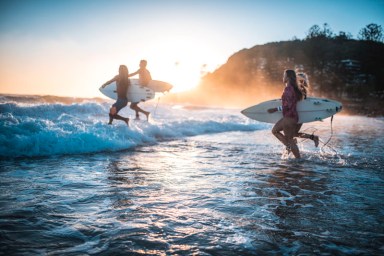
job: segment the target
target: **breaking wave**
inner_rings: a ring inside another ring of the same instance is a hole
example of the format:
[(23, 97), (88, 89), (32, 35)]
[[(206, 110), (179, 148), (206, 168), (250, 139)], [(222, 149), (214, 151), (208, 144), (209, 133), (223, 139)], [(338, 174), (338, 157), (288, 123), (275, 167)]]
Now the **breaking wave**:
[[(97, 99), (78, 99), (44, 96), (0, 96), (0, 157), (3, 158), (47, 156), (69, 154), (81, 154), (132, 149), (139, 146), (148, 145), (162, 141), (204, 134), (232, 131), (251, 131), (261, 129), (265, 129), (268, 125), (254, 123), (241, 116), (237, 111), (225, 110), (175, 107), (168, 105), (155, 106), (154, 103), (143, 103), (143, 107), (153, 112), (150, 122), (137, 122), (132, 120), (129, 128), (122, 122), (117, 121), (112, 125), (107, 124), (110, 102)], [(120, 114), (124, 116), (134, 116), (130, 109), (126, 108)], [(196, 116), (196, 111), (200, 112)]]

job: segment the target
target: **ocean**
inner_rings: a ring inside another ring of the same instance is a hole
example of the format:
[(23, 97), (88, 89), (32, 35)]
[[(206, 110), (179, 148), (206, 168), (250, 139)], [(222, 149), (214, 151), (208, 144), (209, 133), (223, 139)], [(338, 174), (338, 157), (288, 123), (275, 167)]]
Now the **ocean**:
[[(151, 111), (150, 122), (130, 120), (130, 128), (120, 121), (108, 126), (108, 112), (111, 102), (107, 100), (66, 98), (46, 96), (24, 96), (0, 95), (0, 255), (384, 255), (384, 119), (336, 114), (333, 120), (304, 124), (303, 130), (317, 133), (322, 141), (317, 149), (310, 140), (297, 140), (303, 157), (299, 160), (283, 154), (284, 148), (271, 133), (272, 125), (251, 120), (241, 115), (239, 109), (208, 108), (185, 105), (164, 104), (161, 99), (140, 104), (145, 109)], [(126, 107), (120, 115), (134, 117), (133, 112)]]

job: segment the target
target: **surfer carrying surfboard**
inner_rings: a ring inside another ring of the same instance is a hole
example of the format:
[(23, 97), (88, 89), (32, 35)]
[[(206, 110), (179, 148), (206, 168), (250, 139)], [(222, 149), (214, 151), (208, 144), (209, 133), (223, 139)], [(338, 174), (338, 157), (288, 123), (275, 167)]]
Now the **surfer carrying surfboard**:
[[(303, 99), (303, 92), (299, 89), (297, 81), (296, 74), (294, 70), (285, 70), (284, 72), (283, 81), (285, 85), (285, 88), (282, 95), (282, 109), (283, 117), (273, 126), (272, 132), (286, 147), (288, 151), (292, 151), (295, 157), (296, 158), (300, 158), (300, 153), (297, 145), (294, 140), (294, 137), (297, 133), (298, 119), (299, 121), (298, 113), (296, 109), (297, 102)], [(277, 108), (268, 109), (268, 113), (273, 113), (280, 110)], [(284, 134), (282, 132), (283, 130)]]
[[(138, 74), (139, 76), (139, 84), (143, 86), (144, 86), (148, 85), (149, 81), (151, 81), (152, 80), (150, 72), (146, 69), (147, 63), (147, 61), (145, 60), (141, 60), (139, 66), (140, 68), (135, 72), (128, 75), (128, 77), (134, 76)], [(136, 114), (136, 119), (140, 119), (139, 114), (139, 112), (143, 113), (146, 117), (148, 122), (149, 114), (151, 113), (142, 109), (138, 106), (139, 102), (132, 102), (130, 106), (130, 107), (133, 111), (134, 109)]]
[(118, 112), (128, 104), (127, 93), (128, 88), (130, 85), (130, 81), (128, 77), (129, 71), (128, 73), (128, 68), (124, 65), (120, 65), (119, 70), (119, 74), (113, 78), (102, 85), (102, 89), (103, 88), (113, 82), (116, 82), (117, 86), (116, 88), (117, 98), (116, 102), (114, 103), (110, 109), (109, 118), (109, 124), (111, 125), (114, 119), (120, 120), (124, 121), (128, 126), (129, 124), (129, 118), (121, 117), (123, 116), (118, 115)]

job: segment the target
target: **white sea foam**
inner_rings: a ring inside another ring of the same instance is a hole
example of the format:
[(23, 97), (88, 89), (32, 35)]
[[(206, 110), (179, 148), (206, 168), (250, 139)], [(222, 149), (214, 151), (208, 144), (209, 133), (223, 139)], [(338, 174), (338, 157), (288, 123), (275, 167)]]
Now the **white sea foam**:
[[(100, 103), (96, 101), (71, 104), (66, 104), (65, 102), (53, 103), (42, 102), (41, 98), (30, 98), (22, 100), (18, 99), (7, 100), (3, 99), (0, 105), (0, 157), (29, 157), (68, 154), (79, 154), (130, 149), (150, 143), (156, 143), (160, 141), (204, 134), (232, 131), (251, 131), (265, 128), (266, 125), (251, 123), (237, 112), (232, 112), (207, 109), (197, 109), (199, 110), (180, 108), (174, 109), (170, 106), (162, 105), (156, 107), (147, 103), (144, 107), (152, 111), (152, 115), (150, 122), (141, 122), (131, 121), (129, 129), (122, 121), (115, 120), (113, 125), (107, 125), (110, 103)], [(121, 115), (133, 117), (133, 112), (127, 108), (121, 111)], [(196, 111), (200, 112), (196, 115)]]

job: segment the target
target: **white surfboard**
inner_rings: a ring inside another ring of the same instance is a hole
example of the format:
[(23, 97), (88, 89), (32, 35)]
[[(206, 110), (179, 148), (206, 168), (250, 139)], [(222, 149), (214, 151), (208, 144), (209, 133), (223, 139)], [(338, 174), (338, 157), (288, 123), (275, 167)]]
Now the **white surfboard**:
[[(332, 116), (342, 110), (342, 105), (340, 102), (324, 98), (309, 98), (302, 100), (297, 103), (297, 110), (299, 117), (299, 123), (306, 123), (310, 122), (319, 121)], [(274, 100), (266, 101), (256, 105), (243, 110), (240, 112), (249, 118), (262, 122), (271, 123), (275, 123), (280, 120), (283, 116), (281, 110), (273, 113), (268, 113), (268, 109), (272, 108), (276, 108), (282, 106), (282, 102), (281, 99), (276, 99)]]
[[(174, 87), (172, 85), (166, 82), (161, 81), (157, 80), (150, 80), (148, 84), (144, 86), (149, 88), (155, 92), (161, 92), (161, 93), (169, 91)], [(132, 85), (133, 84), (140, 85), (139, 83), (139, 79), (130, 79)]]
[[(131, 86), (128, 87), (127, 94), (127, 98), (129, 102), (142, 102), (153, 99), (155, 96), (155, 92), (149, 88), (141, 86), (135, 83), (131, 83)], [(110, 98), (115, 100), (117, 99), (116, 86), (116, 82), (112, 82), (112, 83), (104, 87), (104, 88), (100, 87), (99, 89), (101, 93)]]

